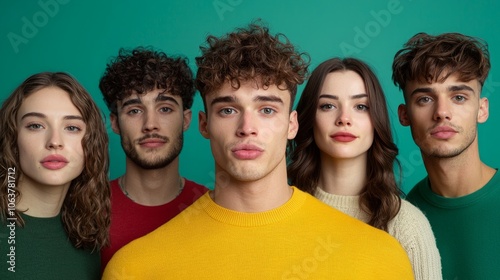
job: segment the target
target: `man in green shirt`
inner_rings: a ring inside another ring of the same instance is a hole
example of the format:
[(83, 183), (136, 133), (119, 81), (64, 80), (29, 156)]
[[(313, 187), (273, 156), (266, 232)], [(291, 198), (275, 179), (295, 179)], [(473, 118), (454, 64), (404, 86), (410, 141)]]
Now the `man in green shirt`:
[(436, 36), (420, 33), (412, 37), (396, 55), (393, 64), (393, 81), (404, 93), (405, 104), (401, 104), (398, 109), (399, 120), (403, 126), (410, 126), (414, 141), (420, 149), (428, 175), (413, 188), (406, 198), (421, 209), (429, 220), (433, 229), (442, 260), (443, 279), (500, 279), (500, 213), (497, 204), (500, 199), (500, 178), (495, 169), (482, 162), (479, 155), (477, 125), (486, 121), (489, 115), (488, 99), (481, 96), (481, 91), (490, 69), (489, 53), (486, 44), (479, 39), (456, 33), (447, 33)]

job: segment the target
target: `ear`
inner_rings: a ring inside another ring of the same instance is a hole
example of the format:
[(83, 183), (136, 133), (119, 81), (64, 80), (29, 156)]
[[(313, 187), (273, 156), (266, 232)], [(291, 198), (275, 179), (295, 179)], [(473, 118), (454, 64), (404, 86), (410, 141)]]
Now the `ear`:
[(192, 113), (191, 109), (187, 109), (183, 111), (183, 131), (186, 131), (189, 127), (192, 120)]
[(120, 134), (120, 129), (117, 115), (114, 113), (110, 113), (110, 117), (111, 127), (114, 133), (115, 132), (116, 134)]
[(489, 101), (486, 97), (479, 99), (479, 107), (477, 121), (478, 123), (482, 123), (486, 122), (489, 116)]
[(297, 110), (296, 112), (295, 110), (291, 112), (289, 118), (288, 135), (287, 139), (290, 140), (294, 139), (298, 131), (299, 127), (298, 121), (297, 118)]
[(400, 104), (398, 107), (398, 112), (399, 122), (404, 126), (408, 126), (410, 125), (410, 121), (408, 117), (408, 115), (407, 108), (405, 104)]
[(209, 139), (209, 133), (207, 129), (207, 117), (205, 112), (199, 111), (199, 130), (203, 137), (207, 139)]

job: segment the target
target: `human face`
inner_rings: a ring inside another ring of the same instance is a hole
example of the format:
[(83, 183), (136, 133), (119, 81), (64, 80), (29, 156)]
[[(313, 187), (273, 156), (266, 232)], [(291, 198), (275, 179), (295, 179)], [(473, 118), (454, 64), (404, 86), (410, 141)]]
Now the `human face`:
[(316, 112), (314, 128), (313, 129), (315, 142), (323, 156), (329, 157), (335, 159), (344, 159), (355, 158), (362, 156), (366, 158), (366, 154), (373, 142), (374, 134), (374, 130), (369, 113), (368, 100), (368, 95), (365, 88), (363, 79), (355, 72), (350, 70), (346, 71), (337, 71), (330, 73), (326, 76), (322, 87), (318, 96), (318, 106)]
[(165, 167), (178, 158), (183, 145), (183, 132), (188, 129), (191, 119), (191, 110), (183, 110), (182, 100), (180, 96), (175, 96), (161, 89), (157, 89), (140, 95), (135, 93), (117, 103), (117, 115), (111, 114), (111, 122), (113, 131), (120, 135), (123, 149), (127, 157), (131, 162), (144, 169), (157, 169)]
[(73, 104), (68, 93), (57, 87), (46, 87), (30, 94), (24, 100), (17, 114), (18, 137), (17, 142), (21, 169), (23, 173), (22, 181), (40, 185), (50, 185), (54, 186), (69, 185), (71, 181), (81, 174), (84, 166), (84, 153), (82, 145), (82, 140), (86, 131), (86, 125), (79, 110)]
[(429, 83), (414, 81), (408, 82), (405, 91), (406, 105), (400, 105), (398, 109), (399, 118), (402, 125), (411, 127), (412, 136), (424, 156), (442, 158), (451, 158), (459, 155), (472, 146), (477, 150), (477, 123), (484, 123), (488, 117), (488, 100), (480, 97), (481, 85), (476, 79), (468, 82), (459, 81), (455, 73), (442, 82)]
[(226, 83), (216, 92), (206, 95), (207, 113), (200, 112), (200, 119), (199, 126), (201, 134), (210, 141), (212, 152), (215, 160), (217, 172), (222, 171), (226, 172), (229, 177), (238, 181), (251, 182), (266, 178), (270, 178), (281, 171), (278, 166), (282, 166), (283, 172), (286, 168), (285, 157), (287, 140), (295, 137), (298, 127), (297, 123), (296, 112), (289, 113), (290, 103), (290, 94), (288, 90), (281, 90), (276, 85), (272, 85), (265, 89), (259, 87), (253, 82), (245, 82), (237, 89), (232, 88), (230, 83)]

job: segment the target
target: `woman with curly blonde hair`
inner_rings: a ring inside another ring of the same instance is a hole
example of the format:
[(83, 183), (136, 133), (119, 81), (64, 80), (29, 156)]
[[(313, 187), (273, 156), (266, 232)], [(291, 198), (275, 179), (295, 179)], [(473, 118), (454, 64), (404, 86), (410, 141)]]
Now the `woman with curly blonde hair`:
[(100, 275), (99, 249), (107, 244), (109, 223), (108, 152), (108, 139), (101, 113), (86, 90), (70, 75), (60, 72), (45, 72), (30, 76), (5, 100), (0, 110), (0, 130), (2, 134), (0, 141), (0, 199), (2, 228), (0, 228), (1, 258), (0, 278), (37, 279), (98, 279)]

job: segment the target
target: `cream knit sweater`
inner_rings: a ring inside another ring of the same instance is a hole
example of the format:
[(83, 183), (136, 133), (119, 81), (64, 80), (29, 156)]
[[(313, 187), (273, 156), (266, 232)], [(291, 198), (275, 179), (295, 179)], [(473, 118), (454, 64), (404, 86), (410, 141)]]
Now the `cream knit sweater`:
[[(397, 239), (406, 251), (411, 262), (416, 280), (427, 280), (442, 279), (440, 256), (430, 224), (427, 219), (421, 211), (410, 203), (402, 199), (400, 211), (388, 224), (388, 233)], [(369, 216), (359, 207), (359, 196), (348, 196), (336, 195), (328, 193), (317, 187), (315, 197), (327, 204), (343, 212), (364, 222), (368, 222)]]

